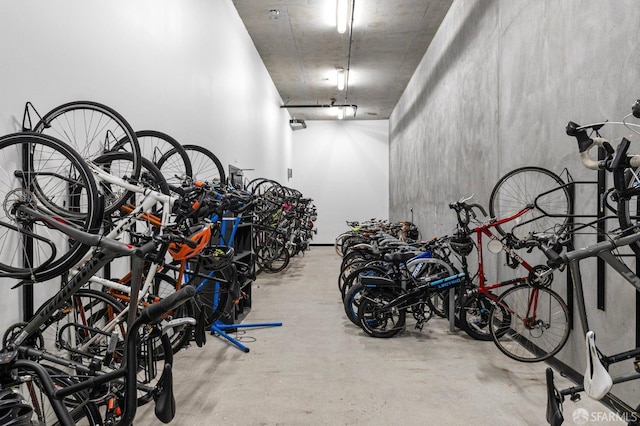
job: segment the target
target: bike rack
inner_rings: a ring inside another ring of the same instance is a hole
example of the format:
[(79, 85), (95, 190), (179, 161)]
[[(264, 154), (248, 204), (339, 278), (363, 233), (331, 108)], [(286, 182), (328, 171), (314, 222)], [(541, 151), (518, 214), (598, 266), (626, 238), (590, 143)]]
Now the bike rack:
[[(282, 322), (251, 323), (249, 324), (228, 324), (218, 320), (209, 326), (212, 335), (216, 334), (230, 342), (234, 346), (246, 353), (250, 352), (249, 348), (244, 345), (237, 339), (230, 336), (226, 331), (235, 331), (240, 328), (261, 328), (282, 326)], [(234, 216), (232, 217), (222, 217), (220, 231), (219, 244), (226, 246), (233, 246), (236, 233), (241, 221), (241, 216)]]

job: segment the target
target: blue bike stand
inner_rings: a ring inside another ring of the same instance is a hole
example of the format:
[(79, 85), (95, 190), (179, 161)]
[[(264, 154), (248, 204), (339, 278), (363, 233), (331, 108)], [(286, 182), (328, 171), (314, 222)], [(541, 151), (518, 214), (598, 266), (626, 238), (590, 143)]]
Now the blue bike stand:
[(224, 330), (235, 330), (239, 328), (248, 328), (271, 327), (282, 326), (281, 322), (264, 323), (242, 324), (227, 324), (220, 321), (216, 321), (210, 326), (211, 334), (217, 334), (229, 341), (232, 344), (247, 354), (250, 351), (249, 348), (242, 344), (241, 342), (227, 334)]
[[(217, 334), (222, 337), (241, 350), (246, 353), (250, 351), (249, 348), (242, 344), (242, 343), (225, 332), (229, 330), (234, 330), (241, 328), (252, 328), (273, 327), (282, 326), (281, 322), (258, 323), (244, 324), (240, 323), (234, 324), (228, 324), (218, 320), (210, 325), (211, 334)], [(238, 227), (240, 223), (240, 217), (231, 217), (229, 218), (223, 217), (221, 221), (220, 245), (229, 246), (233, 246), (233, 241)], [(229, 232), (228, 225), (232, 225)], [(228, 235), (228, 239), (224, 237)]]

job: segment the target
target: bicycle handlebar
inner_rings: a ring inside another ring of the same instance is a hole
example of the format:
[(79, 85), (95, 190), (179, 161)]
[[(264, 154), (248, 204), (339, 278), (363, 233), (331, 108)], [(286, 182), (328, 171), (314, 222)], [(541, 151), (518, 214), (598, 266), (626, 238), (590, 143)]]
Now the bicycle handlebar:
[[(454, 203), (450, 203), (449, 207), (455, 211), (458, 219), (459, 224), (464, 225), (468, 225), (470, 221), (471, 217), (477, 218), (474, 209), (476, 209), (480, 211), (485, 218), (487, 215), (486, 210), (480, 205), (476, 203), (468, 204), (463, 201), (459, 201)], [(461, 215), (464, 211), (464, 216)]]
[(140, 313), (139, 317), (142, 322), (150, 323), (154, 323), (160, 320), (165, 313), (174, 309), (179, 306), (187, 300), (195, 296), (196, 292), (195, 288), (192, 286), (185, 286), (176, 292), (163, 299), (144, 308)]
[[(626, 156), (626, 149), (621, 153), (621, 148), (628, 148), (629, 141), (624, 137), (615, 151), (609, 141), (599, 136), (598, 132), (607, 122), (598, 123), (581, 126), (574, 122), (570, 121), (565, 128), (566, 134), (576, 138), (582, 163), (587, 168), (593, 170), (600, 170), (604, 169), (609, 171), (618, 170), (623, 170), (628, 167), (640, 167), (640, 155), (636, 155)], [(601, 147), (605, 150), (607, 155), (606, 159), (597, 161), (590, 158), (589, 151), (595, 146)], [(634, 117), (640, 118), (640, 100), (637, 100), (632, 107), (632, 113)], [(597, 136), (592, 138), (588, 135), (588, 130), (595, 132)], [(624, 121), (621, 123), (611, 123), (614, 124), (623, 124), (628, 127), (633, 125)]]

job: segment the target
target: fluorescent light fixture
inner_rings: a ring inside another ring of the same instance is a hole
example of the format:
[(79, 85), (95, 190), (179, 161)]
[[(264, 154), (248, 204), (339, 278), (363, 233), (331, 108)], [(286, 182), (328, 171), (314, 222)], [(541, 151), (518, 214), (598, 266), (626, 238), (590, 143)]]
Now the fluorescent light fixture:
[(340, 120), (344, 119), (345, 113), (345, 107), (339, 107), (337, 116), (339, 120)]
[(340, 91), (344, 90), (345, 86), (345, 71), (343, 68), (339, 68), (336, 70), (337, 74), (337, 87)]
[(345, 33), (347, 27), (347, 23), (349, 11), (348, 8), (349, 4), (349, 0), (336, 0), (336, 27), (337, 31), (341, 34)]

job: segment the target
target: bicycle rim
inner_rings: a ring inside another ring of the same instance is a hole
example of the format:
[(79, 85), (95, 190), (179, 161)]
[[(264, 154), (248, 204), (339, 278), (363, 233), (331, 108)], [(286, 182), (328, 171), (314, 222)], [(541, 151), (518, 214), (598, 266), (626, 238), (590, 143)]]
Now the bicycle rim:
[(11, 274), (12, 278), (42, 281), (53, 277), (69, 269), (90, 248), (68, 238), (63, 232), (18, 213), (15, 208), (20, 205), (25, 205), (49, 216), (59, 217), (61, 221), (70, 222), (84, 231), (95, 232), (100, 228), (103, 212), (93, 176), (81, 158), (67, 145), (49, 136), (30, 132), (8, 135), (0, 138), (0, 198), (2, 205), (0, 212), (0, 270)]
[(390, 292), (383, 291), (381, 292), (368, 292), (362, 295), (358, 309), (358, 316), (361, 327), (368, 335), (379, 338), (389, 338), (395, 336), (403, 330), (406, 318), (406, 312), (397, 308), (386, 309), (385, 306), (395, 299), (396, 295)]
[[(59, 424), (58, 420), (53, 408), (50, 404), (43, 386), (37, 376), (33, 374), (24, 374), (23, 377), (29, 377), (29, 379), (22, 383), (20, 387), (20, 392), (28, 403), (34, 408), (34, 420), (41, 422), (37, 424), (50, 425)], [(93, 402), (89, 400), (89, 391), (79, 391), (64, 398), (63, 403), (70, 413), (76, 425), (85, 426), (102, 425), (102, 420), (97, 405)], [(56, 388), (64, 388), (78, 383), (78, 379), (61, 370), (50, 366), (44, 366), (51, 377)]]
[(89, 289), (80, 289), (52, 316), (50, 321), (42, 332), (42, 337), (48, 352), (63, 358), (70, 358), (77, 361), (88, 360), (106, 355), (111, 338), (117, 338), (120, 343), (112, 355), (112, 363), (106, 366), (112, 368), (117, 368), (122, 358), (122, 344), (126, 331), (124, 315), (119, 321), (115, 319), (124, 309), (124, 305), (108, 294), (100, 291)]
[[(536, 288), (525, 285), (520, 285), (507, 290), (496, 303), (490, 314), (489, 322), (492, 338), (499, 349), (506, 355), (513, 359), (523, 362), (535, 362), (542, 361), (551, 357), (561, 350), (568, 338), (569, 332), (569, 315), (567, 306), (561, 298), (553, 291), (546, 288)], [(500, 305), (503, 309), (495, 307)]]
[(523, 167), (512, 171), (501, 178), (493, 189), (490, 197), (489, 210), (491, 217), (501, 219), (515, 214), (528, 206), (535, 206), (530, 211), (517, 219), (495, 227), (501, 234), (512, 233), (519, 239), (527, 238), (533, 233), (549, 231), (560, 234), (566, 227), (572, 210), (568, 191), (562, 179), (548, 170), (538, 167)]
[[(226, 175), (221, 162), (211, 151), (197, 145), (184, 145), (183, 147), (187, 154), (191, 167), (191, 174), (189, 177), (196, 181), (200, 181), (213, 183), (226, 184)], [(175, 157), (180, 155), (176, 149), (172, 149), (160, 158), (157, 164), (162, 171), (166, 166), (164, 164), (176, 162)]]
[[(36, 124), (34, 131), (53, 136), (68, 144), (86, 160), (91, 161), (105, 153), (122, 151), (132, 153), (134, 158), (130, 164), (130, 168), (118, 171), (118, 177), (138, 180), (141, 171), (140, 148), (136, 136), (128, 122), (117, 112), (108, 106), (94, 102), (86, 101), (77, 101), (58, 106), (43, 116), (40, 122)], [(105, 197), (105, 205), (107, 210), (114, 210), (123, 203), (131, 195), (126, 191), (121, 191), (116, 198), (110, 197)]]
[(492, 305), (492, 300), (483, 294), (477, 294), (467, 298), (460, 310), (460, 319), (461, 329), (469, 336), (476, 340), (488, 341), (492, 340), (489, 324), (489, 318)]
[(150, 130), (136, 131), (136, 133), (142, 156), (153, 162), (157, 166), (164, 155), (170, 152), (174, 153), (163, 161), (160, 171), (168, 183), (175, 186), (180, 186), (185, 179), (193, 174), (190, 160), (188, 154), (179, 142), (172, 137), (162, 132)]
[[(625, 195), (618, 198), (617, 207), (617, 213), (619, 222), (621, 229), (625, 230), (629, 233), (637, 232), (640, 219), (640, 198), (637, 197), (640, 195), (640, 184), (637, 180), (636, 176), (640, 173), (640, 170), (636, 169), (632, 173), (631, 169), (625, 170), (625, 179), (626, 187), (628, 192)], [(631, 244), (636, 247), (640, 247), (640, 243), (636, 242)]]

